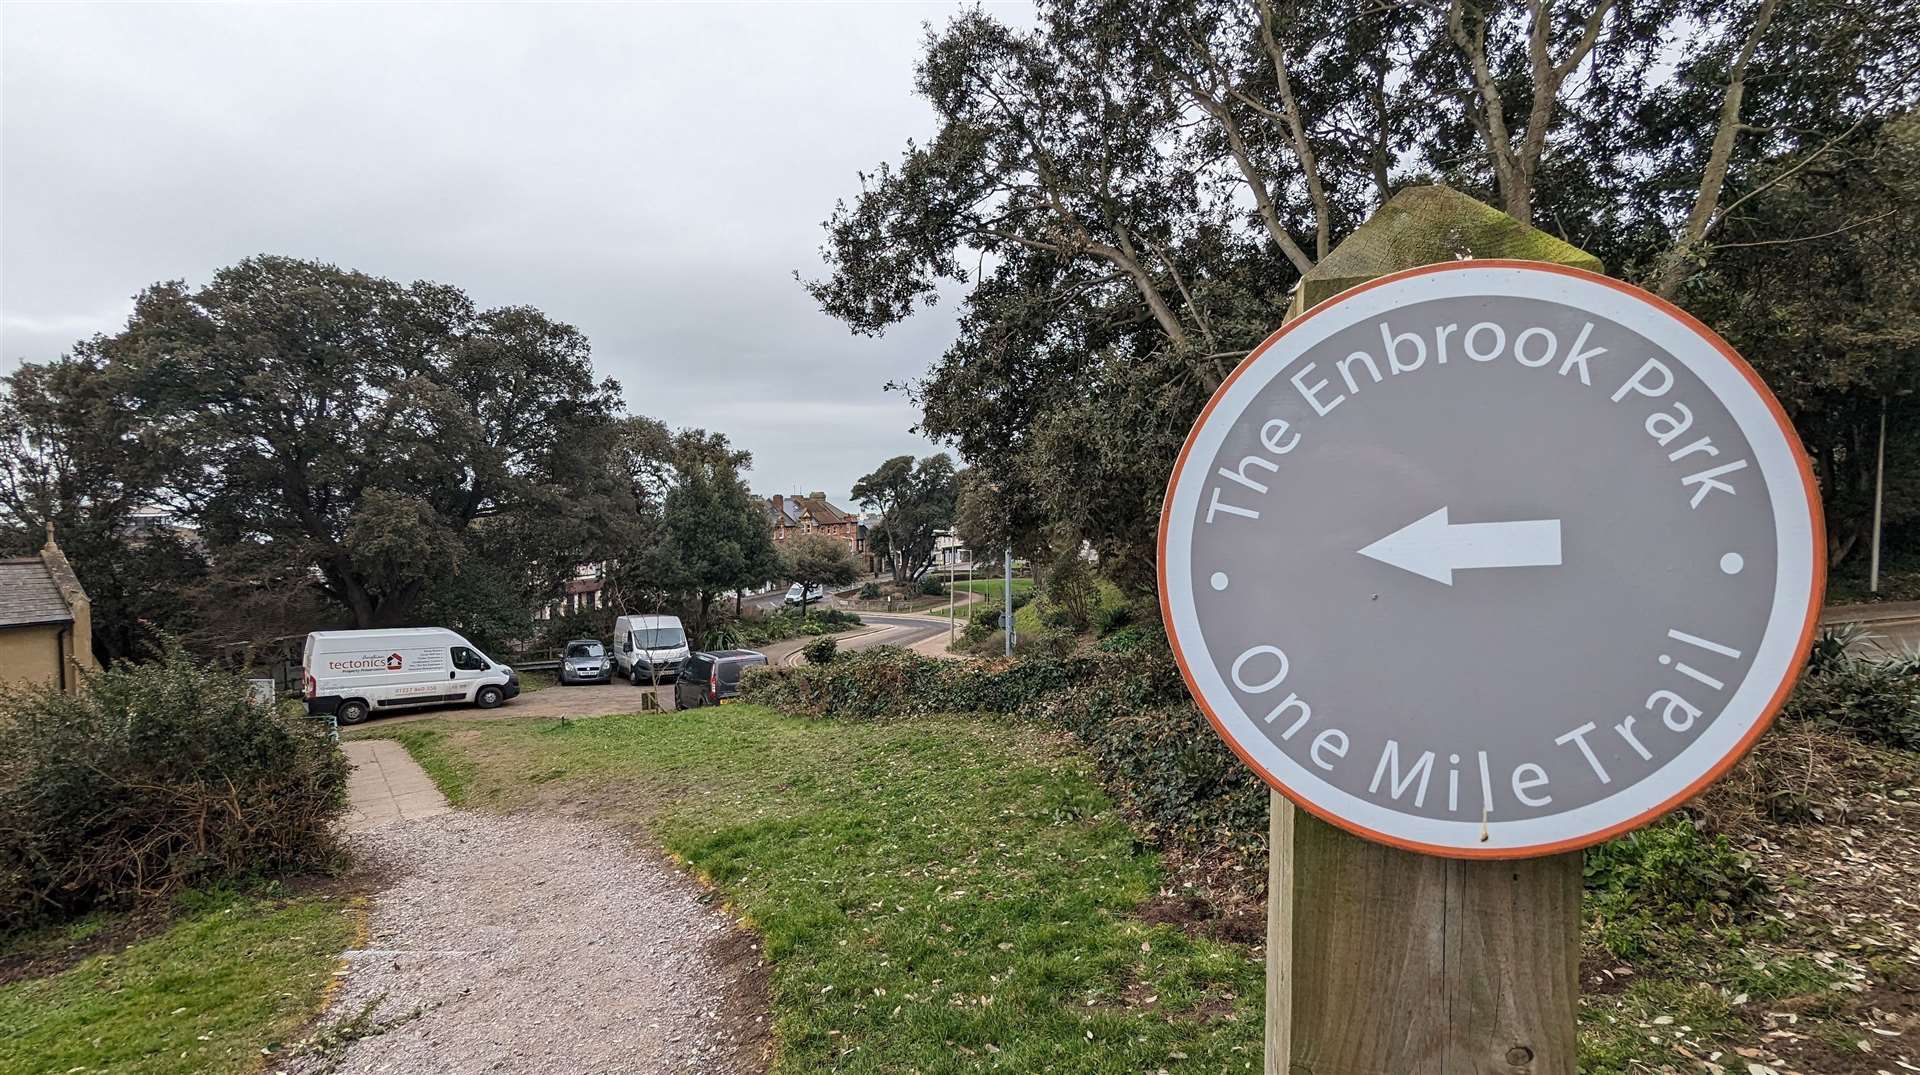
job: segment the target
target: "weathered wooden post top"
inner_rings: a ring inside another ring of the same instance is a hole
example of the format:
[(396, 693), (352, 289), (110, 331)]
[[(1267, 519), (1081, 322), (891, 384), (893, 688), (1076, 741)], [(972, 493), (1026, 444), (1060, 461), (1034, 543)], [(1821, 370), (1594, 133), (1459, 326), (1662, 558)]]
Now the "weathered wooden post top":
[(1574, 1075), (1582, 848), (1655, 819), (1717, 779), (1765, 729), (1803, 664), (1824, 586), (1820, 512), (1809, 466), (1776, 400), (1725, 342), (1672, 305), (1602, 275), (1596, 258), (1446, 187), (1419, 187), (1398, 194), (1302, 279), (1285, 323), (1227, 379), (1201, 414), (1176, 464), (1163, 513), (1159, 570), (1165, 623), (1190, 691), (1227, 744), (1272, 787), (1266, 1071), (1307, 1075)]

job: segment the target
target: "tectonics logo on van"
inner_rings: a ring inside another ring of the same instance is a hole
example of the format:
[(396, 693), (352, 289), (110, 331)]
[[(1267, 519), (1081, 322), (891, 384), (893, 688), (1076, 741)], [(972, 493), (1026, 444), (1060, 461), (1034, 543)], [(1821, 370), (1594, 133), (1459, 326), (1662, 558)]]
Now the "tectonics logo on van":
[(327, 670), (335, 672), (348, 672), (398, 670), (402, 667), (402, 657), (395, 653), (385, 657), (371, 657), (367, 656), (330, 660), (326, 664)]

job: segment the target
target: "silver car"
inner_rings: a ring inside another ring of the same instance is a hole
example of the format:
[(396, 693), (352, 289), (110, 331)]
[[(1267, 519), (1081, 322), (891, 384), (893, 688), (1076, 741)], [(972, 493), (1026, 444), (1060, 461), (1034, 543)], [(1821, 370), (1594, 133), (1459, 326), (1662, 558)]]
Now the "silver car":
[(558, 682), (562, 685), (585, 683), (610, 683), (612, 676), (612, 662), (603, 643), (597, 640), (575, 640), (567, 643), (558, 669)]

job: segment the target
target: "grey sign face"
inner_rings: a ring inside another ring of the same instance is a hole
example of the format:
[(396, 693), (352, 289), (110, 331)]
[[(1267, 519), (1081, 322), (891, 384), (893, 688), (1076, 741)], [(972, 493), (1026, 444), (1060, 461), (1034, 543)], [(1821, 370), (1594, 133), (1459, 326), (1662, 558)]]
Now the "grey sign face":
[(1168, 625), (1191, 686), (1223, 735), (1270, 783), (1322, 816), (1369, 837), (1440, 854), (1513, 857), (1581, 846), (1650, 819), (1710, 781), (1760, 733), (1796, 673), (1818, 601), (1818, 504), (1797, 448), (1766, 391), (1715, 337), (1644, 294), (1581, 272), (1466, 262), (1401, 276), (1343, 297), (1281, 331), (1222, 388), (1195, 429), (1169, 491), (1160, 564)]

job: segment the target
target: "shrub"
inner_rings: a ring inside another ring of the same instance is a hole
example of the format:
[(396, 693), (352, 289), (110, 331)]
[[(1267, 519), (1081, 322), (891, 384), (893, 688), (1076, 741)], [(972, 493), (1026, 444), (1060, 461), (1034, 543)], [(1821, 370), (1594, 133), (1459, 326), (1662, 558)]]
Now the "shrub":
[(1786, 719), (1816, 722), (1843, 730), (1866, 743), (1920, 752), (1920, 676), (1907, 661), (1874, 660), (1843, 653), (1817, 657), (1819, 671), (1806, 675), (1789, 699), (1783, 714)]
[(996, 607), (983, 607), (975, 610), (970, 616), (967, 624), (962, 633), (962, 640), (971, 645), (976, 645), (999, 630), (1002, 611)]
[(837, 642), (832, 636), (821, 636), (803, 646), (802, 652), (807, 662), (817, 665), (825, 665), (834, 661), (837, 651)]
[(726, 638), (724, 645), (718, 642), (709, 644), (707, 648), (735, 648), (741, 646), (765, 645), (791, 638), (831, 634), (864, 623), (857, 614), (836, 609), (815, 606), (804, 619), (796, 609), (784, 608), (769, 614), (744, 616), (717, 629), (709, 628), (709, 637)]
[(870, 581), (862, 585), (858, 592), (858, 598), (864, 600), (879, 600), (883, 595), (880, 587), (876, 582)]
[(1094, 626), (1097, 634), (1103, 638), (1129, 626), (1134, 621), (1131, 606), (1124, 604), (1102, 606), (1095, 616)]
[(1148, 629), (1142, 626), (1135, 625), (1120, 628), (1106, 635), (1098, 644), (1101, 650), (1112, 653), (1125, 653), (1134, 651), (1150, 641), (1151, 635)]
[(328, 865), (339, 851), (332, 824), (346, 807), (347, 763), (322, 726), (251, 701), (243, 679), (194, 662), (175, 645), (158, 662), (137, 666), (123, 663), (86, 678), (85, 689), (72, 694), (37, 689), (0, 704), (0, 930), (78, 913), (96, 905), (167, 896), (186, 887)]
[(1669, 930), (1693, 932), (1701, 928), (1731, 924), (1752, 916), (1767, 892), (1749, 860), (1722, 835), (1706, 836), (1687, 818), (1677, 816), (1587, 850), (1585, 861), (1588, 912), (1597, 924), (1602, 945), (1620, 959), (1640, 958), (1657, 950), (1659, 933)]
[(1833, 627), (1822, 629), (1816, 637), (1810, 648), (1805, 673), (1810, 676), (1826, 671), (1830, 666), (1850, 660), (1849, 650), (1865, 636), (1866, 631), (1857, 624), (1843, 624)]
[(1048, 622), (1054, 626), (1077, 633), (1084, 633), (1090, 628), (1099, 600), (1098, 586), (1086, 562), (1075, 552), (1059, 558), (1046, 576), (1044, 593)]
[(942, 596), (946, 594), (948, 588), (946, 582), (936, 576), (929, 574), (921, 577), (917, 583), (917, 592), (924, 596)]

